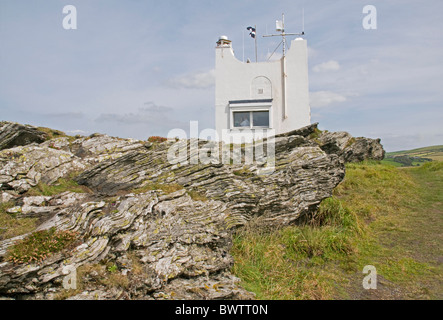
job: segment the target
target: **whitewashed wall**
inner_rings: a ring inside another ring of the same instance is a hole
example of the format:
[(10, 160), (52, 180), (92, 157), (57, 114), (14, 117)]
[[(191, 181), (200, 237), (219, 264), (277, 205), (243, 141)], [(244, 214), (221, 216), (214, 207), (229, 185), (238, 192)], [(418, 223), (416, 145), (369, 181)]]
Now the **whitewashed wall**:
[[(235, 56), (231, 46), (216, 48), (216, 66), (215, 70), (216, 84), (215, 97), (216, 129), (221, 139), (223, 129), (230, 129), (230, 115), (229, 101), (236, 100), (265, 99), (272, 98), (271, 117), (273, 121), (272, 127), (276, 134), (287, 132), (310, 124), (309, 90), (308, 79), (307, 44), (306, 40), (300, 38), (291, 41), (290, 47), (286, 54), (286, 84), (287, 118), (283, 120), (282, 89), (282, 60), (253, 63), (240, 62)], [(264, 86), (265, 90), (262, 95), (257, 95), (257, 86)], [(271, 82), (272, 87), (267, 89), (266, 78)], [(230, 134), (235, 135), (239, 129), (233, 129)]]

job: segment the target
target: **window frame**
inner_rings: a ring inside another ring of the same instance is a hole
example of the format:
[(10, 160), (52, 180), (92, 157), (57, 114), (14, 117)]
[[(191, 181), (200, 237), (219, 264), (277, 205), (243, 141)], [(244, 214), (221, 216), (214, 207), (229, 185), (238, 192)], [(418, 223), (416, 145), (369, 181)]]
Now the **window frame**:
[[(254, 129), (273, 129), (273, 119), (272, 106), (272, 102), (246, 103), (231, 103), (231, 101), (229, 105), (230, 113), (229, 111), (230, 117), (229, 122), (231, 131), (239, 131), (245, 129), (253, 130)], [(269, 126), (253, 126), (253, 111), (267, 111), (269, 115)], [(250, 124), (246, 127), (234, 127), (234, 112), (249, 112), (249, 120)]]

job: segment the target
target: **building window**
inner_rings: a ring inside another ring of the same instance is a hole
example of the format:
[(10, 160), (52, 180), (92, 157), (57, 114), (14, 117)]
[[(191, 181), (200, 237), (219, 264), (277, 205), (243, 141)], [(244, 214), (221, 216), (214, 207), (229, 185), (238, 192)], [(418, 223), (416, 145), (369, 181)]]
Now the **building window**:
[(269, 111), (241, 111), (237, 112), (233, 112), (233, 120), (235, 128), (269, 128)]
[(253, 126), (256, 127), (269, 127), (269, 111), (252, 111)]
[(250, 127), (250, 112), (235, 112), (233, 113), (234, 121), (234, 127)]

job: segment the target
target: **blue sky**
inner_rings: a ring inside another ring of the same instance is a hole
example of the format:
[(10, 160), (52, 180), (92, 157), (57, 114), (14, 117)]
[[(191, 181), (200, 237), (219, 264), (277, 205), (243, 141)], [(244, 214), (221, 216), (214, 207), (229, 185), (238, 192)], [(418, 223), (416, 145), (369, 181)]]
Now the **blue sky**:
[[(380, 138), (386, 150), (391, 151), (443, 143), (443, 21), (441, 17), (443, 2), (438, 0), (417, 1), (399, 0), (369, 1), (351, 0), (341, 1), (311, 0), (251, 1), (235, 0), (231, 1), (191, 0), (176, 1), (106, 0), (0, 0), (0, 119), (54, 128), (73, 134), (105, 133), (115, 136), (145, 139), (153, 135), (165, 136), (173, 128), (189, 128), (189, 121), (197, 120), (201, 129), (214, 127), (214, 81), (215, 43), (220, 35), (227, 35), (232, 41), (237, 59), (254, 58), (254, 43), (245, 28), (251, 25), (257, 25), (259, 62), (265, 60), (280, 42), (275, 38), (261, 38), (267, 31), (272, 33), (276, 22), (284, 11), (287, 32), (300, 32), (302, 27), (302, 8), (305, 14), (305, 29), (309, 50), (309, 73), (312, 121), (320, 123), (320, 129), (349, 132), (353, 135)], [(377, 30), (367, 30), (362, 27), (363, 7), (369, 4), (377, 8)], [(77, 30), (65, 30), (62, 26), (64, 5), (74, 5), (77, 10)]]

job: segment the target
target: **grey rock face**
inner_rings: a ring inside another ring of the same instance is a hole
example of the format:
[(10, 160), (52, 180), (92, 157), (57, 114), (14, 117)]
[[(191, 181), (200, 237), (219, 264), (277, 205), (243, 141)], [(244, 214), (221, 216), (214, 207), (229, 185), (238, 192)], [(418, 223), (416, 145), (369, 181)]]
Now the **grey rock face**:
[[(206, 163), (191, 164), (194, 157), (202, 156), (213, 143), (192, 140), (155, 144), (129, 139), (120, 139), (98, 134), (76, 139), (64, 137), (0, 150), (0, 201), (14, 204), (5, 211), (18, 217), (38, 217), (37, 231), (53, 228), (77, 232), (79, 240), (74, 249), (54, 253), (40, 263), (15, 264), (7, 259), (9, 249), (26, 235), (0, 241), (0, 296), (34, 299), (56, 299), (66, 294), (63, 284), (68, 269), (77, 269), (81, 288), (70, 295), (69, 299), (249, 299), (255, 296), (239, 286), (239, 280), (230, 273), (233, 262), (230, 252), (232, 231), (253, 221), (255, 225), (272, 228), (290, 224), (317, 208), (322, 199), (330, 197), (334, 188), (344, 177), (344, 162), (367, 157), (377, 157), (384, 151), (379, 143), (352, 137), (348, 133), (322, 134), (313, 139), (317, 132), (317, 124), (275, 137), (275, 159), (274, 168), (258, 162), (235, 164), (231, 146), (221, 145), (223, 157), (229, 156), (227, 164), (222, 164), (212, 155)], [(30, 196), (28, 191), (40, 182), (50, 185), (57, 184), (60, 178), (71, 179), (72, 175), (79, 184), (89, 187), (92, 193), (76, 193), (69, 191), (50, 196)], [(167, 152), (175, 146), (180, 151), (186, 150), (187, 164), (170, 163)], [(198, 143), (200, 153), (190, 152), (193, 143)], [(243, 161), (246, 157), (245, 150), (239, 150)], [(266, 140), (262, 146), (268, 147)]]
[(365, 160), (383, 160), (385, 155), (385, 151), (380, 143), (380, 139), (372, 139), (368, 138), (358, 137), (352, 145), (345, 149), (343, 154), (346, 162), (359, 162)]
[(46, 139), (44, 132), (38, 131), (35, 127), (27, 125), (22, 125), (17, 123), (5, 122), (0, 122), (0, 150), (14, 147), (19, 146), (27, 145), (34, 142), (39, 143), (44, 142)]
[[(295, 221), (302, 215), (316, 209), (321, 200), (330, 196), (333, 189), (344, 177), (344, 166), (338, 156), (327, 154), (301, 136), (276, 137), (275, 169), (273, 173), (261, 175), (256, 173), (264, 167), (257, 165), (244, 165), (202, 164), (179, 166), (168, 163), (167, 150), (170, 144), (165, 144), (154, 150), (149, 149), (130, 153), (117, 159), (105, 161), (83, 172), (77, 179), (79, 183), (87, 186), (96, 192), (111, 195), (123, 190), (151, 186), (155, 188), (160, 185), (179, 184), (187, 190), (198, 192), (209, 198), (225, 202), (232, 212), (230, 220), (232, 225), (243, 225), (253, 218), (259, 217), (264, 225), (285, 225)], [(190, 156), (186, 159), (190, 162)]]
[(343, 158), (344, 162), (359, 162), (365, 160), (383, 160), (385, 152), (382, 145), (380, 143), (380, 139), (375, 139), (360, 137), (355, 138), (346, 132), (322, 132), (316, 140), (322, 150), (329, 154), (336, 154)]
[(58, 179), (81, 172), (90, 167), (106, 160), (118, 158), (134, 150), (141, 149), (145, 149), (142, 142), (130, 139), (120, 139), (114, 138), (104, 135), (99, 135), (92, 138), (80, 138), (71, 142), (65, 137), (53, 139), (40, 144), (33, 143), (24, 146), (20, 146), (0, 151), (0, 190), (13, 190), (21, 195), (32, 187), (36, 186), (40, 181), (47, 184), (54, 184)]
[[(183, 190), (167, 195), (154, 191), (136, 195), (130, 194), (109, 200), (91, 201), (81, 197), (70, 206), (52, 212), (58, 212), (37, 229), (54, 228), (75, 231), (83, 236), (84, 241), (72, 251), (56, 254), (46, 259), (40, 264), (14, 265), (10, 262), (0, 262), (0, 295), (23, 295), (30, 297), (46, 291), (65, 276), (64, 270), (67, 266), (76, 269), (86, 264), (97, 263), (107, 257), (113, 257), (120, 269), (130, 281), (126, 298), (138, 299), (170, 297), (174, 291), (175, 298), (252, 298), (251, 294), (237, 285), (239, 281), (228, 272), (234, 261), (229, 254), (231, 235), (226, 225), (226, 220), (230, 213), (226, 205), (219, 201), (194, 201)], [(24, 236), (0, 242), (0, 254), (4, 254), (10, 245)], [(137, 272), (126, 255), (129, 251), (142, 266)], [(107, 292), (103, 298), (117, 299), (119, 292)], [(86, 294), (80, 294), (72, 299), (94, 298)], [(86, 289), (93, 291), (106, 289), (92, 285)], [(26, 199), (26, 203), (34, 202), (34, 199)]]

